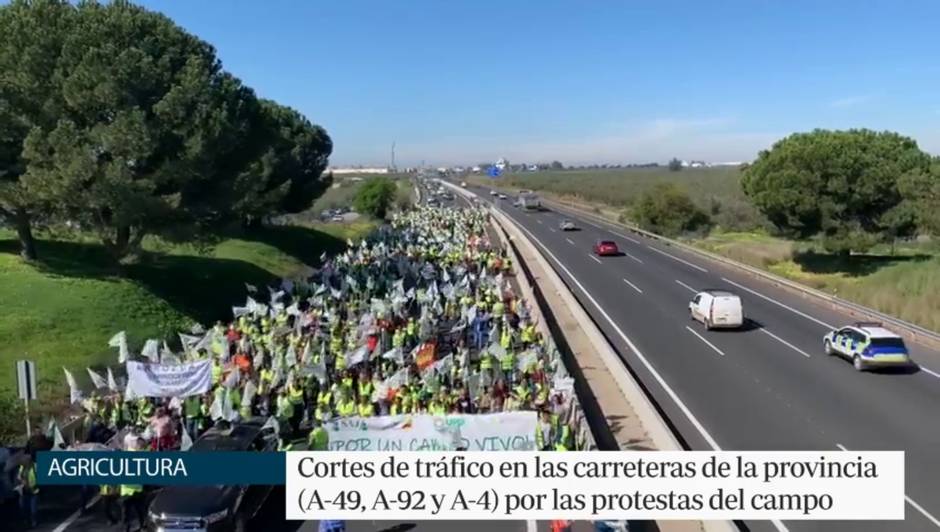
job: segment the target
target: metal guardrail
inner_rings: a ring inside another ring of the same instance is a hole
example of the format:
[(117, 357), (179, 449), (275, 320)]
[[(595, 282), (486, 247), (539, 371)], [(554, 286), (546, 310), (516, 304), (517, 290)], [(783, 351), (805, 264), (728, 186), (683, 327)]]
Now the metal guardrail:
[(763, 270), (705, 250), (647, 231), (634, 225), (611, 220), (586, 211), (578, 207), (552, 200), (543, 200), (543, 202), (561, 207), (581, 216), (616, 227), (620, 227), (671, 246), (679, 248), (742, 270), (778, 285), (824, 301), (833, 306), (868, 319), (874, 319), (890, 325), (911, 337), (924, 342), (940, 346), (940, 334), (920, 326), (880, 312), (875, 310), (784, 278)]

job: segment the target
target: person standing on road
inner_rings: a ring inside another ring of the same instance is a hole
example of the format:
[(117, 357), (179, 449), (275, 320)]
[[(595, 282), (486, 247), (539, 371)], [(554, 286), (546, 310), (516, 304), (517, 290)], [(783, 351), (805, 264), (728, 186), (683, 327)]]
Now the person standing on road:
[[(145, 529), (146, 509), (146, 503), (143, 485), (132, 485), (122, 484), (119, 489), (119, 493), (123, 504), (125, 531), (131, 532), (131, 514), (136, 513), (139, 526), (138, 530), (141, 531)], [(127, 451), (140, 451), (145, 450), (145, 443), (143, 438), (138, 438), (132, 447), (128, 447)]]
[(17, 485), (16, 490), (19, 491), (20, 499), (20, 508), (28, 529), (38, 526), (38, 500), (39, 488), (36, 481), (36, 468), (34, 456), (30, 453), (24, 463), (19, 466), (17, 478)]

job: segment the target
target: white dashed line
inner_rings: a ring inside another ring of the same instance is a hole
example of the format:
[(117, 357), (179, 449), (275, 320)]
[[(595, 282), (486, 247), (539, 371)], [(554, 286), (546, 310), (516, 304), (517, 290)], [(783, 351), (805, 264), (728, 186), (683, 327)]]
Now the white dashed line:
[[(933, 524), (939, 528), (940, 528), (940, 521), (926, 510), (922, 506), (905, 494), (905, 500), (916, 510), (920, 513), (926, 518)], [(845, 452), (851, 452), (846, 447), (836, 442), (836, 446), (841, 450)]]
[(658, 249), (650, 245), (646, 246), (651, 250), (673, 259), (686, 265), (696, 269), (704, 273), (708, 273), (708, 270), (685, 260), (676, 256)]
[(921, 365), (918, 365), (919, 369), (933, 376), (933, 377), (940, 378), (940, 373), (938, 373), (927, 368)]
[(573, 241), (568, 238), (565, 239), (569, 244), (574, 245), (576, 244)]
[(789, 347), (795, 351), (808, 358), (812, 356), (782, 338), (767, 330), (768, 329), (760, 328), (761, 331), (775, 339), (781, 343)]
[[(528, 234), (532, 241), (538, 244), (543, 250), (566, 274), (598, 311), (653, 377), (670, 398), (678, 407), (698, 432), (707, 445), (717, 452), (722, 450), (719, 445), (660, 374), (643, 354), (597, 301), (563, 263), (539, 240), (527, 228), (519, 226), (521, 230)], [(788, 529), (778, 527), (779, 531), (784, 532)]]
[(609, 231), (616, 235), (627, 240), (636, 244), (640, 244), (642, 243), (638, 240), (624, 234), (614, 231)]
[(685, 283), (679, 280), (675, 280), (676, 283), (680, 285), (694, 293), (697, 293), (698, 291), (692, 287)]
[(624, 252), (625, 254), (626, 255), (635, 261), (642, 264), (643, 262), (643, 261), (629, 253)]
[(712, 349), (722, 356), (726, 356), (723, 352), (710, 342), (690, 327), (686, 326), (685, 328), (701, 340)]
[(549, 228), (550, 231), (554, 233), (555, 232), (557, 231), (553, 228)]
[(723, 277), (722, 280), (761, 298), (777, 305), (827, 328), (828, 329), (835, 329), (836, 327), (813, 317), (792, 307), (782, 303), (742, 285)]
[(536, 219), (537, 223), (541, 224), (543, 223), (542, 220), (538, 219), (537, 220)]
[[(70, 526), (80, 517), (82, 511), (82, 507), (73, 513), (55, 528), (52, 532), (63, 532)], [(101, 495), (95, 495), (87, 504), (84, 508), (86, 509), (94, 506), (98, 501)]]
[(593, 255), (589, 254), (588, 256), (595, 261), (600, 264), (603, 262), (597, 258)]
[(631, 282), (625, 278), (624, 277), (623, 281), (630, 286), (639, 293), (643, 293), (641, 289), (640, 289), (635, 285)]

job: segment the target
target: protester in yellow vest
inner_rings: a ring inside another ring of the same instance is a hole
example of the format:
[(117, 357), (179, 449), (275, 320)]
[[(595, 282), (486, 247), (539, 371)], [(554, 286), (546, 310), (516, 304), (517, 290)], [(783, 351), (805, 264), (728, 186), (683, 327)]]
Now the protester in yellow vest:
[(21, 464), (18, 469), (17, 480), (17, 484), (20, 494), (20, 506), (30, 527), (36, 527), (38, 524), (38, 504), (39, 488), (36, 477), (36, 466), (33, 458), (31, 455), (25, 463)]
[[(139, 530), (144, 530), (146, 518), (146, 502), (144, 493), (144, 489), (142, 485), (135, 485), (121, 484), (119, 490), (119, 494), (123, 502), (124, 518), (124, 522), (126, 530), (130, 530), (131, 526), (131, 514), (135, 512), (139, 526)], [(126, 451), (145, 451), (143, 438), (138, 438), (135, 445), (126, 449)]]
[(308, 438), (308, 449), (312, 451), (328, 451), (329, 436), (324, 426), (319, 421), (315, 421), (315, 425)]

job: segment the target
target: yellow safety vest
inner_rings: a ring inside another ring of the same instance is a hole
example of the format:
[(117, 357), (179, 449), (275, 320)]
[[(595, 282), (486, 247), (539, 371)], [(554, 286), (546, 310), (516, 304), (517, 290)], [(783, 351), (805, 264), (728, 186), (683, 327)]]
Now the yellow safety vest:
[[(143, 492), (143, 485), (129, 485), (121, 484), (119, 490), (119, 495), (122, 497), (127, 497), (135, 495)], [(128, 450), (131, 451), (141, 451), (139, 450)]]
[(370, 403), (366, 403), (364, 404), (360, 404), (358, 408), (358, 412), (360, 417), (372, 417), (374, 414), (374, 406)]

